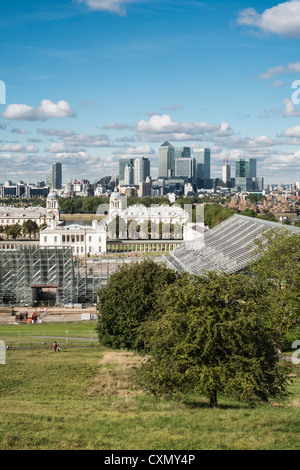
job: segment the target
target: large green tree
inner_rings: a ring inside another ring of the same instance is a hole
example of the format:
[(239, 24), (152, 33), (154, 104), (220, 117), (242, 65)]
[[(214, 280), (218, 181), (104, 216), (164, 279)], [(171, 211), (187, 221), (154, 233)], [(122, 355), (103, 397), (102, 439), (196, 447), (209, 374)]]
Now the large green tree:
[(263, 297), (258, 292), (254, 280), (244, 275), (233, 275), (209, 273), (204, 278), (187, 275), (180, 276), (177, 281), (168, 287), (161, 299), (158, 317), (144, 323), (140, 329), (140, 334), (149, 353), (149, 359), (142, 367), (139, 373), (141, 384), (155, 395), (184, 395), (192, 391), (200, 391), (209, 397), (211, 407), (217, 406), (218, 394), (229, 395), (252, 404), (259, 400), (266, 401), (271, 397), (284, 394), (287, 382), (284, 367), (280, 366), (276, 355), (277, 349), (272, 329), (266, 326), (262, 320), (265, 304)]
[(165, 288), (176, 280), (176, 274), (164, 265), (147, 260), (140, 263), (136, 263), (131, 266), (126, 265), (110, 276), (108, 284), (105, 289), (99, 291), (99, 297), (98, 312), (99, 310), (97, 329), (100, 343), (106, 346), (116, 348), (140, 349), (143, 348), (143, 341), (137, 342), (137, 330), (144, 321), (156, 315), (158, 309), (157, 305)]
[(255, 277), (260, 291), (265, 298), (267, 307), (264, 316), (268, 325), (274, 327), (279, 339), (283, 342), (286, 334), (300, 323), (300, 234), (284, 229), (269, 229), (264, 232), (262, 237), (255, 241), (256, 247), (254, 251), (254, 260), (250, 267), (251, 275)]

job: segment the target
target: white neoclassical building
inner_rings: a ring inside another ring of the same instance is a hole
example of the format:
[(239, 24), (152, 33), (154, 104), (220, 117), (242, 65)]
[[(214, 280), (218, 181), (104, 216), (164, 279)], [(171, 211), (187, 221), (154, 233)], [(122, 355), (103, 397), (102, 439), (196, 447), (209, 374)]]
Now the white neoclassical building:
[(52, 190), (49, 194), (47, 200), (47, 209), (46, 207), (47, 217), (49, 222), (47, 227), (42, 228), (40, 232), (40, 246), (45, 247), (71, 246), (74, 254), (78, 256), (97, 255), (106, 252), (106, 227), (95, 219), (91, 226), (76, 224), (66, 225), (60, 222), (60, 213), (58, 196), (56, 191)]
[(118, 216), (127, 222), (128, 221), (134, 220), (139, 223), (143, 223), (146, 221), (150, 221), (156, 223), (174, 224), (178, 223), (182, 225), (188, 222), (190, 218), (190, 214), (179, 206), (175, 204), (170, 206), (167, 204), (155, 205), (148, 207), (142, 204), (138, 204), (127, 207), (127, 197), (116, 191), (111, 194), (109, 210), (108, 222), (111, 222), (114, 218)]
[(4, 205), (0, 205), (0, 225), (4, 226), (18, 224), (22, 226), (27, 220), (31, 220), (35, 222), (40, 227), (44, 225), (50, 226), (53, 220), (59, 223), (60, 219), (60, 214), (58, 196), (56, 191), (51, 190), (48, 195), (46, 205), (46, 209), (40, 206), (34, 207), (17, 207)]
[(73, 254), (80, 257), (84, 257), (90, 255), (95, 255), (104, 254), (106, 251), (106, 228), (96, 220), (94, 220), (91, 226), (89, 226), (74, 224), (64, 226), (56, 224), (54, 220), (53, 220), (50, 226), (43, 228), (40, 232), (40, 246), (56, 247), (63, 246), (71, 246), (73, 250)]
[[(120, 239), (134, 236), (134, 238), (148, 239), (150, 232), (150, 238), (177, 239), (191, 240), (200, 238), (203, 234), (204, 228), (204, 223), (192, 223), (192, 212), (191, 207), (187, 210), (176, 204), (169, 205), (165, 204), (148, 207), (142, 204), (138, 204), (127, 207), (127, 197), (115, 190), (111, 195), (110, 199), (108, 216), (106, 220), (109, 234), (113, 238), (113, 231), (117, 229), (113, 225), (114, 220), (118, 217), (123, 221), (122, 228), (119, 232)], [(162, 223), (162, 233), (158, 235), (158, 228)], [(124, 229), (132, 226), (132, 233)], [(136, 231), (134, 227), (139, 225), (140, 229)]]

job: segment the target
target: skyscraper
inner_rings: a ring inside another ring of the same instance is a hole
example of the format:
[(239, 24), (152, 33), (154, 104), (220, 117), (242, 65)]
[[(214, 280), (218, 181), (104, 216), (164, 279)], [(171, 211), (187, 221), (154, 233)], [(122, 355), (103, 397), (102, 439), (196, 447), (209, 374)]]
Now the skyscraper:
[(191, 156), (191, 148), (189, 147), (177, 147), (174, 152), (175, 158), (190, 158)]
[(256, 159), (244, 158), (246, 159), (240, 159), (236, 160), (235, 165), (235, 184), (236, 190), (246, 192), (252, 192), (250, 191), (258, 192), (262, 191), (263, 187), (263, 178), (257, 178), (256, 169)]
[(247, 158), (243, 159), (240, 159), (236, 160), (235, 165), (235, 177), (238, 178), (255, 178), (256, 176), (256, 159), (252, 159)]
[(134, 183), (137, 187), (141, 182), (145, 182), (147, 177), (150, 177), (150, 161), (148, 158), (144, 157), (136, 157), (134, 160)]
[(120, 184), (124, 184), (125, 178), (125, 169), (126, 165), (133, 165), (133, 160), (132, 158), (124, 157), (119, 159), (119, 180)]
[(193, 175), (193, 162), (192, 158), (186, 158), (182, 157), (180, 158), (175, 158), (175, 177), (183, 178), (192, 179)]
[(53, 163), (52, 166), (52, 185), (54, 188), (55, 189), (62, 189), (62, 164), (60, 163)]
[(124, 174), (124, 183), (126, 186), (135, 184), (134, 183), (134, 169), (133, 165), (129, 164), (128, 163), (125, 167)]
[(175, 168), (175, 150), (173, 146), (168, 142), (166, 141), (161, 145), (159, 149), (158, 162), (158, 177), (161, 178), (170, 178), (174, 176)]
[(222, 181), (224, 185), (228, 186), (231, 182), (231, 168), (228, 162), (229, 157), (229, 153), (223, 161), (222, 170)]
[(194, 163), (194, 176), (195, 182), (198, 188), (202, 188), (209, 189), (211, 185), (210, 172), (210, 164), (211, 154), (210, 149), (206, 148), (200, 148), (198, 149), (194, 149), (193, 155)]
[(119, 179), (120, 185), (128, 185), (133, 184), (137, 186), (142, 182), (146, 181), (146, 177), (150, 177), (150, 160), (145, 157), (136, 157), (132, 158), (121, 158), (119, 161)]

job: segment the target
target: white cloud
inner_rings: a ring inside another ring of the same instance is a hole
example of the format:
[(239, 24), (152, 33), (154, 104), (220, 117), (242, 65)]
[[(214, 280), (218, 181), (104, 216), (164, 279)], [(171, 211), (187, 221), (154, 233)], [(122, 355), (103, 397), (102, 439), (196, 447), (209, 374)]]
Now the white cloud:
[(0, 152), (14, 152), (31, 153), (35, 153), (39, 152), (39, 149), (34, 145), (22, 146), (24, 145), (18, 144), (4, 144), (4, 145), (0, 147)]
[(37, 133), (49, 136), (71, 136), (75, 135), (75, 132), (70, 129), (56, 130), (57, 129), (37, 129)]
[(283, 103), (285, 107), (283, 114), (284, 117), (296, 117), (300, 116), (300, 107), (297, 109), (290, 99), (289, 100), (288, 98), (284, 100)]
[(272, 89), (273, 88), (279, 88), (284, 86), (284, 82), (279, 80), (276, 81), (271, 84)]
[(123, 15), (126, 13), (126, 5), (130, 3), (136, 2), (138, 0), (77, 0), (77, 3), (83, 3), (91, 9), (94, 10), (106, 11)]
[(128, 147), (124, 149), (114, 152), (114, 154), (119, 155), (134, 156), (143, 156), (147, 155), (148, 156), (155, 155), (155, 153), (151, 146), (147, 145), (143, 146), (133, 147)]
[(9, 104), (2, 114), (2, 117), (8, 119), (13, 119), (25, 121), (44, 121), (53, 118), (60, 118), (73, 117), (76, 115), (72, 109), (69, 103), (63, 100), (57, 102), (56, 104), (49, 100), (43, 99), (39, 107), (35, 108), (24, 104)]
[(260, 14), (253, 8), (248, 8), (241, 11), (238, 18), (237, 23), (241, 25), (258, 28), (260, 31), (286, 37), (295, 37), (300, 38), (300, 0), (291, 0), (286, 2), (278, 4), (278, 5), (265, 10), (264, 12)]
[(25, 129), (23, 129), (15, 128), (11, 130), (12, 133), (21, 134), (26, 134), (29, 132)]
[(296, 125), (296, 126), (291, 127), (287, 129), (286, 130), (283, 134), (284, 136), (291, 137), (295, 137), (300, 138), (300, 125)]
[(300, 62), (296, 62), (298, 63), (291, 63), (286, 66), (287, 67), (281, 66), (282, 65), (272, 68), (268, 69), (267, 72), (264, 73), (259, 76), (259, 78), (266, 79), (273, 78), (278, 75), (286, 74), (299, 73), (300, 71)]
[(165, 114), (161, 115), (153, 115), (148, 121), (142, 120), (136, 123), (134, 127), (135, 131), (139, 134), (142, 141), (161, 141), (165, 140), (184, 141), (201, 141), (208, 136), (212, 138), (224, 138), (222, 137), (233, 135), (234, 131), (230, 127), (228, 123), (224, 122), (220, 124), (211, 124), (199, 121), (194, 123), (173, 121), (169, 115)]

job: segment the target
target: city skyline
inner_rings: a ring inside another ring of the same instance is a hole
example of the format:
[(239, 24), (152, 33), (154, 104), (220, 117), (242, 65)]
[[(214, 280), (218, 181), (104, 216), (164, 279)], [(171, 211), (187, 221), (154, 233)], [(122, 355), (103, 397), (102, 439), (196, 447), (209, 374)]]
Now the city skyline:
[(228, 152), (230, 165), (239, 158), (257, 158), (257, 173), (268, 183), (292, 183), (300, 180), (300, 105), (297, 92), (300, 75), (300, 64), (297, 52), (300, 39), (300, 1), (294, 0), (281, 3), (277, 1), (221, 3), (208, 4), (196, 1), (119, 0), (95, 0), (33, 1), (26, 5), (18, 0), (0, 6), (1, 16), (0, 26), (1, 52), (0, 81), (5, 84), (5, 103), (0, 102), (0, 180), (43, 181), (49, 171), (49, 163), (63, 163), (65, 181), (77, 176), (91, 180), (118, 173), (119, 157), (149, 157), (152, 177), (158, 176), (158, 148), (165, 141), (170, 141), (174, 147), (211, 148), (211, 178), (221, 178), (222, 163)]

